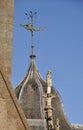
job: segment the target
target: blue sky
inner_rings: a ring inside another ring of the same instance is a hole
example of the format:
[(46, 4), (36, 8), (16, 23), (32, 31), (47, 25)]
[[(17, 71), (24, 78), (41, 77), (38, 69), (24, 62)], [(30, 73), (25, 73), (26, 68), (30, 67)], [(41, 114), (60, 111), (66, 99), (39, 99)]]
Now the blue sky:
[(27, 23), (27, 19), (25, 15), (25, 13), (30, 11), (37, 12), (37, 17), (35, 27), (46, 27), (47, 29), (43, 31), (39, 32), (36, 32), (34, 38), (35, 47), (36, 63), (39, 70), (44, 79), (46, 78), (46, 74), (49, 69), (53, 70), (52, 71), (53, 85), (59, 92), (62, 98), (64, 104), (64, 108), (67, 116), (70, 122), (73, 123), (79, 123), (83, 124), (83, 1), (81, 0), (15, 0), (14, 5), (14, 28), (13, 49), (13, 59), (12, 66), (13, 64), (12, 77), (12, 84), (14, 88), (15, 88), (24, 77), (28, 68), (30, 61), (29, 55), (31, 54), (31, 37), (30, 32), (29, 32), (23, 28), (19, 27), (21, 23), (25, 24)]

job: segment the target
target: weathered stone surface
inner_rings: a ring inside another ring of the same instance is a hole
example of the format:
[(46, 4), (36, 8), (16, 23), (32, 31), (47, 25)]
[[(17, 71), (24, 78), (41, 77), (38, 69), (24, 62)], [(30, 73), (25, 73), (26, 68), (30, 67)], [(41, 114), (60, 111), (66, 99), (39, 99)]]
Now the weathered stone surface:
[(0, 0), (0, 62), (3, 63), (4, 69), (4, 70), (7, 74), (9, 79), (11, 80), (11, 73), (12, 57), (12, 47), (13, 31), (13, 14), (14, 4), (14, 0)]
[(11, 86), (11, 83), (9, 82), (7, 76), (6, 78), (6, 73), (3, 72), (3, 68), (1, 66), (0, 69), (0, 130), (30, 130), (30, 128), (27, 121), (21, 108), (19, 104), (18, 103), (17, 99), (13, 90)]

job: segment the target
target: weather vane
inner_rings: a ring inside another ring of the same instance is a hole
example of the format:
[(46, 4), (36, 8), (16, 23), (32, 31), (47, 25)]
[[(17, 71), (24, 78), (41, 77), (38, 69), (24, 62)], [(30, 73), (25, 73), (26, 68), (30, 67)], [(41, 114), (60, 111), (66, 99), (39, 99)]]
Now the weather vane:
[(26, 24), (22, 24), (20, 25), (31, 32), (32, 40), (32, 45), (33, 43), (33, 33), (37, 31), (41, 31), (47, 29), (44, 27), (35, 28), (34, 26), (36, 18), (37, 12), (34, 12), (30, 11), (29, 13), (25, 13), (26, 17), (27, 15), (28, 23)]

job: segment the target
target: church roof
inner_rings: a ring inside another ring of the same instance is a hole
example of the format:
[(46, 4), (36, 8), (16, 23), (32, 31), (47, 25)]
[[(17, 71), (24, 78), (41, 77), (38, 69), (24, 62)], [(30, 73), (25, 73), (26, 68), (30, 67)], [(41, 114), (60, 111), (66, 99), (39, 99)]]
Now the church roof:
[[(39, 72), (39, 71), (36, 64), (35, 59), (36, 56), (32, 53), (30, 57), (30, 64), (27, 72), (26, 75), (21, 83), (16, 87), (15, 91), (18, 99), (22, 107), (24, 112), (27, 119), (40, 119), (44, 120), (45, 118), (45, 110), (44, 112), (45, 104), (45, 98), (43, 98), (43, 96), (47, 91), (47, 85), (46, 80), (44, 80), (40, 73)], [(52, 94), (56, 96), (56, 98), (52, 100), (52, 105), (55, 110), (53, 112), (54, 124), (56, 124), (56, 118), (58, 117), (60, 120), (60, 125), (61, 129), (67, 130), (71, 130), (71, 125), (66, 117), (65, 113), (64, 112), (62, 100), (60, 95), (56, 89), (52, 86)]]

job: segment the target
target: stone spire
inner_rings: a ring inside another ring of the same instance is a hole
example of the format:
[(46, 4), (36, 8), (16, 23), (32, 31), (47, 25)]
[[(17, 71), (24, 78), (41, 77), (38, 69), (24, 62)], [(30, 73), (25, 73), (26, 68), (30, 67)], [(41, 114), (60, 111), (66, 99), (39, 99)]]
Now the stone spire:
[(51, 91), (52, 91), (52, 82), (51, 71), (49, 70), (46, 77), (47, 87), (47, 92), (45, 96), (44, 96), (46, 99), (46, 106), (44, 110), (46, 111), (46, 115), (47, 125), (47, 130), (54, 130), (53, 116), (53, 111), (52, 102), (52, 98), (55, 98), (55, 95), (54, 97)]

